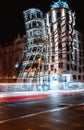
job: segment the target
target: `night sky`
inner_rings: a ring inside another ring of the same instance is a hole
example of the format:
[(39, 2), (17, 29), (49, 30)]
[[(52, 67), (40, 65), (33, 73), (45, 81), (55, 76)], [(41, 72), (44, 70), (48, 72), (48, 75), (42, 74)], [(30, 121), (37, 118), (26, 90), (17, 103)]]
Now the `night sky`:
[[(44, 13), (46, 13), (50, 10), (50, 6), (53, 2), (51, 1), (58, 1), (56, 0), (3, 0), (2, 2), (1, 0), (0, 7), (0, 44), (7, 43), (5, 42), (10, 42), (14, 40), (14, 38), (16, 38), (18, 34), (18, 32), (21, 36), (25, 34), (24, 22), (23, 17), (23, 11), (28, 9), (31, 8), (37, 8), (41, 9)], [(84, 32), (84, 20), (83, 16), (84, 11), (83, 0), (64, 0), (67, 1), (69, 6), (72, 10), (72, 11), (76, 13), (76, 20), (77, 28)]]

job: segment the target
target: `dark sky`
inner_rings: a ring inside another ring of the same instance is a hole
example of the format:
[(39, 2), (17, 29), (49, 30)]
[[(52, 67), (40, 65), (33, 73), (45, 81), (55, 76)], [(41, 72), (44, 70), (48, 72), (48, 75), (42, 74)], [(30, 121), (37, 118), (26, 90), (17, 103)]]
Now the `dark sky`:
[[(24, 35), (25, 33), (24, 23), (23, 16), (23, 11), (30, 8), (34, 8), (33, 7), (41, 9), (44, 13), (49, 11), (50, 10), (50, 6), (53, 2), (51, 1), (58, 1), (56, 0), (3, 0), (2, 2), (1, 0), (0, 7), (0, 44), (3, 44), (4, 42), (8, 42), (12, 41), (16, 36), (17, 38), (18, 33), (21, 33), (19, 34)], [(77, 27), (83, 31), (84, 31), (84, 20), (83, 16), (84, 11), (83, 0), (64, 0), (67, 1), (69, 5), (72, 10), (72, 11), (76, 13), (76, 21)]]

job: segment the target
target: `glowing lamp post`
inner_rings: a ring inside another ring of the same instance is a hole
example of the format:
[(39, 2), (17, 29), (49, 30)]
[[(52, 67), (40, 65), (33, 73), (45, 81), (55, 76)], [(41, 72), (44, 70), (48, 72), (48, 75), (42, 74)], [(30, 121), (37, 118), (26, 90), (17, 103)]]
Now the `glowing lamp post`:
[(50, 89), (50, 69), (48, 72), (48, 81), (49, 91)]
[(38, 65), (39, 77), (39, 85), (40, 83), (40, 68), (41, 58), (39, 58), (38, 61)]
[(14, 67), (15, 67), (15, 78), (17, 76), (18, 66), (19, 68), (19, 63), (17, 62)]

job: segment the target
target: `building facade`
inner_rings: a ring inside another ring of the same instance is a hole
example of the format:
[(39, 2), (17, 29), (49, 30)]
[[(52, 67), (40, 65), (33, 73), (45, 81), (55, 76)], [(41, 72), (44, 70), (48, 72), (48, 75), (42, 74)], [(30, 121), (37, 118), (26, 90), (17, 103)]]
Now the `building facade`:
[[(74, 81), (84, 82), (84, 42), (83, 33), (78, 32), (80, 31), (74, 30), (74, 36), (73, 34), (74, 39), (73, 44), (73, 48), (74, 52), (73, 50), (74, 60), (74, 64), (73, 68), (74, 72), (73, 77)], [(75, 73), (76, 72), (78, 73)]]
[(53, 74), (54, 73), (58, 74), (56, 75), (58, 82), (84, 82), (84, 70), (83, 63), (84, 65), (83, 58), (84, 60), (83, 52), (84, 54), (83, 39), (83, 33), (82, 35), (79, 31), (75, 30), (76, 23), (75, 22), (75, 12), (72, 11), (69, 6), (68, 3), (64, 2), (65, 1), (58, 0), (58, 2), (54, 2), (54, 3), (51, 7), (50, 11), (46, 14), (46, 20), (47, 32), (47, 36), (49, 44), (48, 53), (48, 60), (49, 70), (51, 73), (51, 78)]
[(17, 70), (23, 58), (24, 54), (24, 42), (23, 37), (22, 39), (19, 35), (14, 41), (7, 44), (5, 44), (2, 46), (0, 46), (0, 82), (3, 83), (9, 83), (16, 82), (17, 72)]
[(45, 69), (46, 71), (46, 58), (47, 60), (46, 56), (47, 52), (46, 53), (47, 47), (46, 40), (45, 35), (46, 37), (45, 32), (45, 25), (43, 13), (41, 10), (34, 8), (30, 8), (32, 9), (29, 9), (23, 12), (25, 27), (27, 39), (27, 42), (25, 46), (25, 57), (23, 62), (22, 63), (22, 68), (19, 74), (19, 76), (17, 82), (35, 82), (33, 83), (38, 82), (40, 82), (40, 77), (43, 81), (43, 74)]
[[(67, 2), (61, 1), (63, 0), (57, 0), (59, 1), (53, 3), (51, 6), (50, 10), (45, 14), (40, 10), (35, 8), (31, 8), (23, 12), (25, 27), (26, 32), (26, 36), (20, 37), (18, 34), (18, 37), (12, 42), (3, 46), (0, 45), (0, 83), (27, 83), (32, 84), (26, 89), (31, 90), (40, 90), (44, 89), (47, 90), (55, 88), (56, 89), (60, 87), (64, 89), (65, 85), (68, 86), (69, 83), (81, 82), (80, 83), (84, 82), (84, 41), (83, 34), (76, 30), (75, 27), (76, 23), (75, 22), (75, 14), (70, 8)], [(62, 83), (62, 85), (59, 84)]]
[(66, 2), (66, 6), (64, 6), (64, 2), (60, 1), (59, 1), (55, 3), (54, 2), (54, 6), (53, 4), (51, 9), (47, 14), (46, 23), (47, 27), (47, 31), (48, 39), (50, 45), (49, 46), (49, 58), (48, 56), (49, 62), (49, 69), (52, 73), (53, 70), (54, 72), (56, 71), (57, 73), (61, 73), (70, 74), (72, 70), (71, 66), (72, 64), (72, 51), (73, 33), (75, 22), (74, 14), (69, 8), (68, 4)]
[[(75, 29), (75, 14), (70, 8), (67, 2), (61, 1), (63, 0), (57, 0), (59, 1), (53, 3), (50, 10), (44, 16), (41, 10), (37, 9), (29, 9), (23, 12), (26, 32), (27, 38), (27, 43), (25, 46), (25, 57), (23, 62), (22, 63), (22, 69), (19, 74), (19, 78), (23, 80), (18, 81), (21, 82), (30, 82), (29, 80), (34, 76), (35, 72), (40, 72), (37, 74), (37, 78), (36, 81), (40, 80), (43, 84), (46, 80), (49, 82), (53, 82), (54, 80), (59, 83), (60, 82), (68, 82), (66, 83), (75, 82), (84, 82), (84, 48), (83, 46), (84, 42), (82, 34), (81, 34), (76, 30)], [(40, 79), (37, 79), (39, 75)], [(41, 78), (41, 77), (45, 77), (46, 78)], [(40, 57), (40, 61), (38, 60)], [(44, 63), (43, 61), (44, 58)], [(26, 81), (24, 80), (27, 79)], [(33, 81), (32, 79), (31, 82)]]

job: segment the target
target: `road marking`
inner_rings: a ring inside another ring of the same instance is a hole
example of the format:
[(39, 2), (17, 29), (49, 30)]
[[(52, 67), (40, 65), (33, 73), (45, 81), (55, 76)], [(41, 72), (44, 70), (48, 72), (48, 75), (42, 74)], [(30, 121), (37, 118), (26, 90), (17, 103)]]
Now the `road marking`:
[(68, 107), (59, 108), (47, 110), (39, 112), (26, 115), (12, 118), (5, 120), (0, 121), (0, 125), (1, 124), (12, 121), (21, 119), (35, 116), (42, 114), (47, 113), (58, 111), (65, 110), (63, 109), (67, 109), (71, 106), (66, 106)]

